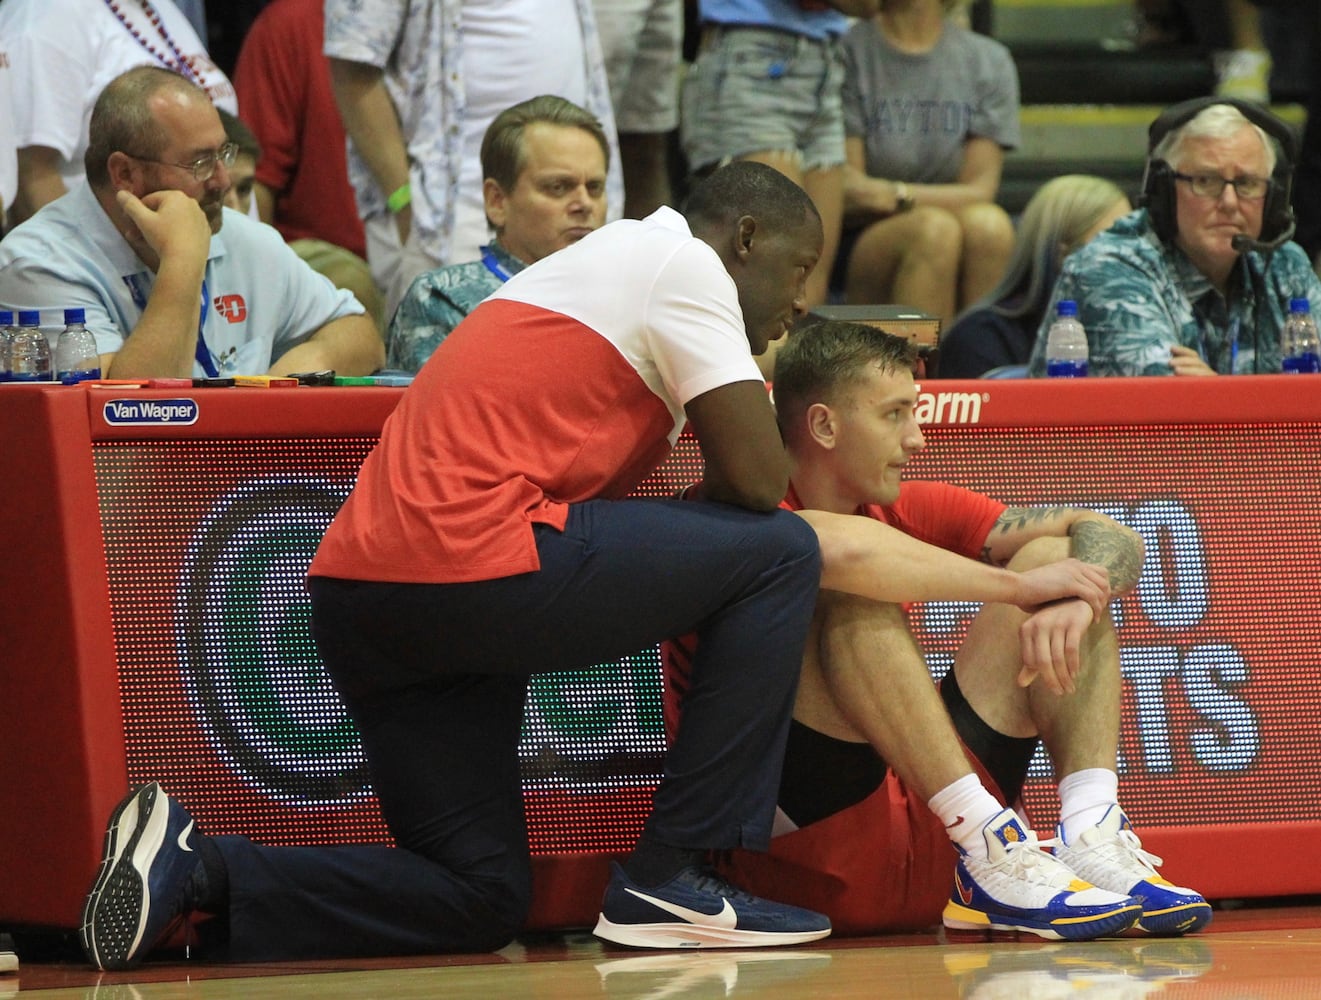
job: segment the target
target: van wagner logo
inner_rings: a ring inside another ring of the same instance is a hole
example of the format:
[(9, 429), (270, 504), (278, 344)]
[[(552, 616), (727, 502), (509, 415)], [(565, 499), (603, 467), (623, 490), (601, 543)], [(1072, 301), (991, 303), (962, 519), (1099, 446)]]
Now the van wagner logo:
[(198, 418), (199, 408), (197, 401), (189, 398), (166, 399), (119, 398), (106, 401), (103, 407), (103, 417), (106, 423), (112, 425), (171, 425), (178, 426), (195, 424)]
[(916, 384), (917, 395), (914, 416), (920, 424), (976, 424), (980, 422), (982, 405), (990, 399), (990, 392), (936, 392), (922, 391), (922, 384)]

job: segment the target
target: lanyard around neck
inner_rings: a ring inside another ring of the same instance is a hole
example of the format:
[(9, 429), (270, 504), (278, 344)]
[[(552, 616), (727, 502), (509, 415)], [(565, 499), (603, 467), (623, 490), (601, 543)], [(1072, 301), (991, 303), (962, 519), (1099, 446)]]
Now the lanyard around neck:
[(219, 371), (212, 354), (205, 340), (204, 329), (209, 311), (209, 299), (207, 281), (203, 278), (202, 287), (200, 312), (195, 357), (209, 378), (215, 378), (219, 376)]
[(513, 275), (504, 267), (496, 257), (491, 246), (481, 246), (482, 257), (482, 261), (489, 271), (502, 282), (508, 281)]

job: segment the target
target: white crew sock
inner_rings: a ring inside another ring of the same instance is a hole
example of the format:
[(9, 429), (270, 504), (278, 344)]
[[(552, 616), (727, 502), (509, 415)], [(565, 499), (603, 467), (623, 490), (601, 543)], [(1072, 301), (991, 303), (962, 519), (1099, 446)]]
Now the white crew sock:
[(970, 855), (985, 859), (988, 853), (982, 829), (993, 818), (1005, 809), (985, 788), (976, 774), (970, 773), (950, 784), (933, 795), (928, 803), (930, 809), (941, 821), (951, 839)]
[(1073, 844), (1083, 830), (1099, 824), (1108, 809), (1117, 803), (1118, 776), (1115, 771), (1104, 768), (1092, 768), (1077, 771), (1064, 777), (1058, 784), (1058, 792), (1061, 804), (1060, 825), (1065, 844)]

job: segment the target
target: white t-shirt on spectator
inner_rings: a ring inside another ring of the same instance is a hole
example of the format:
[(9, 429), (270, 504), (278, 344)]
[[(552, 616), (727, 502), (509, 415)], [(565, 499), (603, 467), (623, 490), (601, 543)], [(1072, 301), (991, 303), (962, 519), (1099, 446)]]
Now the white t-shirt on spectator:
[[(116, 0), (123, 23), (105, 0), (4, 0), (0, 5), (0, 47), (8, 56), (11, 76), (14, 119), (13, 139), (15, 147), (43, 146), (56, 150), (62, 158), (61, 173), (68, 187), (85, 177), (83, 161), (93, 103), (107, 84), (122, 72), (139, 65), (156, 64), (178, 69), (176, 52), (188, 60), (194, 80), (204, 87), (216, 105), (237, 115), (237, 99), (229, 78), (212, 62), (189, 21), (170, 0), (151, 0), (162, 26), (155, 27), (138, 0)], [(129, 29), (137, 29), (141, 42)]]

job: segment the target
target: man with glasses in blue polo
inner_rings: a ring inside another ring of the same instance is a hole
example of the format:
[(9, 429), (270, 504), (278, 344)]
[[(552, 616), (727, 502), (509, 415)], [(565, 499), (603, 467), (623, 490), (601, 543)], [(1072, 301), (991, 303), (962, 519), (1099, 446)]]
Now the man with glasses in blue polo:
[(1140, 209), (1125, 217), (1065, 261), (1030, 360), (1029, 375), (1045, 375), (1046, 332), (1061, 300), (1074, 299), (1089, 341), (1089, 368), (1092, 375), (1193, 375), (1278, 373), (1281, 369), (1280, 336), (1292, 299), (1307, 298), (1314, 310), (1321, 307), (1321, 286), (1303, 249), (1291, 240), (1294, 228), (1290, 200), (1297, 144), (1291, 128), (1258, 104), (1209, 96), (1167, 108), (1151, 125)]
[(44, 311), (43, 322), (58, 329), (63, 308), (82, 307), (95, 338), (106, 378), (219, 377), (240, 374), (281, 374), (332, 369), (343, 375), (369, 374), (383, 363), (383, 345), (373, 323), (351, 293), (338, 290), (299, 259), (275, 230), (223, 207), (236, 152), (207, 94), (179, 73), (145, 65), (115, 77), (98, 98), (92, 114), (86, 163), (88, 182), (51, 203), (0, 241), (0, 307)]

